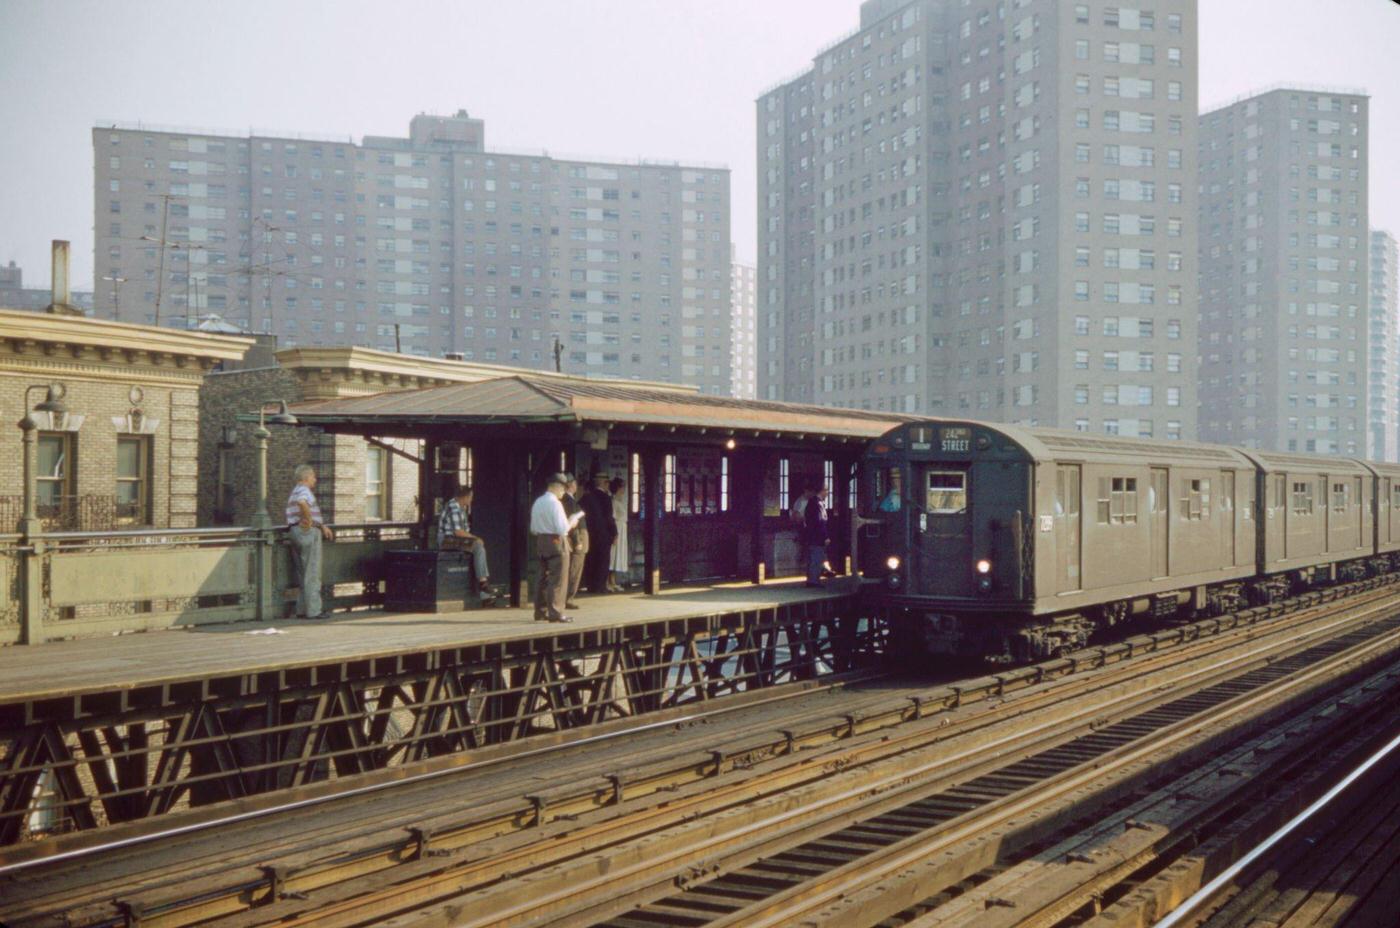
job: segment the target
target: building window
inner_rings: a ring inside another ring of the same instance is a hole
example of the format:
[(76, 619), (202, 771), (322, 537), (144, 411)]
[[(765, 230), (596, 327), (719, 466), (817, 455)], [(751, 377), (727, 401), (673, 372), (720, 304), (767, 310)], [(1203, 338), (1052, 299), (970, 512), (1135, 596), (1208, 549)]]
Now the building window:
[(368, 521), (381, 521), (386, 519), (388, 510), (388, 480), (390, 467), (389, 452), (383, 448), (371, 446), (366, 449), (366, 482), (364, 518)]
[(119, 436), (117, 442), (116, 469), (116, 522), (122, 525), (151, 525), (152, 472), (151, 463), (151, 443), (148, 436)]
[(217, 493), (214, 520), (216, 524), (231, 525), (234, 521), (235, 492), (234, 469), (234, 450), (230, 448), (220, 448), (218, 454)]
[(73, 436), (69, 433), (41, 433), (37, 440), (36, 499), (39, 517), (45, 521), (60, 522), (71, 508), (75, 493), (73, 457), (74, 447)]

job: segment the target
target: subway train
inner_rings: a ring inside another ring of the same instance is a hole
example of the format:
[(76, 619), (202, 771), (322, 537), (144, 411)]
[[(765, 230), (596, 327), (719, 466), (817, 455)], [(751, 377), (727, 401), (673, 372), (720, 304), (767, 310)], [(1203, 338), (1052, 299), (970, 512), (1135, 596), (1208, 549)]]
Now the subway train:
[(856, 558), (877, 606), (926, 653), (1022, 660), (1048, 657), (1083, 646), (1099, 630), (1142, 616), (1211, 615), (1273, 601), (1308, 588), (1400, 569), (1400, 465), (1307, 454), (1263, 452), (1209, 444), (1127, 438), (957, 420), (933, 420), (902, 425), (873, 442), (866, 451), (857, 483)]

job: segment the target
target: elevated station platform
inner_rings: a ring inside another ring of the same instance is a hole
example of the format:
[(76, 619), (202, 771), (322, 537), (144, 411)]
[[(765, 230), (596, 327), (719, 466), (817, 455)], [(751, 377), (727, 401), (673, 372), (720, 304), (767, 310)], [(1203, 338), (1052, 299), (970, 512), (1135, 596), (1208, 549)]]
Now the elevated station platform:
[(98, 829), (228, 800), (236, 800), (659, 710), (874, 663), (884, 644), (884, 628), (857, 615), (858, 583), (842, 578), (821, 589), (805, 588), (799, 580), (677, 588), (655, 593), (583, 597), (572, 624), (535, 622), (528, 607), (431, 614), (359, 611), (327, 620), (228, 624), (0, 649), (0, 845), (44, 833)]

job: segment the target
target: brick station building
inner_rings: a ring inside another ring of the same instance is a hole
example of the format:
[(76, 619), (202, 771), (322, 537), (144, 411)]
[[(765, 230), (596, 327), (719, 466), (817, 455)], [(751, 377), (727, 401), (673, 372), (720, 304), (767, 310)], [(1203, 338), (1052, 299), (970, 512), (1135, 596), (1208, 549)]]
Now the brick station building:
[[(196, 526), (200, 387), (206, 374), (216, 366), (241, 359), (251, 343), (248, 339), (99, 320), (60, 312), (35, 313), (0, 308), (0, 532), (15, 532), (23, 510), (22, 432), (16, 425), (25, 414), (25, 389), (59, 384), (66, 413), (32, 412), (38, 424), (36, 477), (38, 514), (49, 530), (103, 531), (126, 528), (184, 528)], [(44, 388), (30, 393), (29, 410), (46, 397)]]

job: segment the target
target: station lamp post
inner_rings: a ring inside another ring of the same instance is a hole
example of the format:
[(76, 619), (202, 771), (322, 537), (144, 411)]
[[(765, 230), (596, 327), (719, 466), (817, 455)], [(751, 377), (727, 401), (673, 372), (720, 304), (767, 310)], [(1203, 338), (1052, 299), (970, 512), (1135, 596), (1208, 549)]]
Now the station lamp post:
[[(273, 524), (268, 512), (268, 440), (271, 436), (265, 425), (272, 424), (294, 426), (299, 424), (297, 418), (289, 412), (286, 400), (265, 402), (258, 409), (259, 422), (253, 436), (257, 442), (257, 488), (258, 502), (253, 518), (254, 527), (260, 529), (271, 528)], [(266, 409), (274, 404), (278, 407), (276, 413), (265, 418)]]
[(32, 385), (26, 388), (23, 395), (24, 415), (18, 424), (22, 432), (22, 448), (23, 510), (21, 532), (27, 536), (37, 534), (40, 528), (37, 513), (36, 458), (36, 436), (39, 426), (29, 409), (29, 397), (34, 390), (46, 390), (45, 398), (34, 407), (34, 412), (46, 412), (52, 415), (64, 415), (68, 409), (62, 400), (67, 390), (60, 382), (46, 385)]

